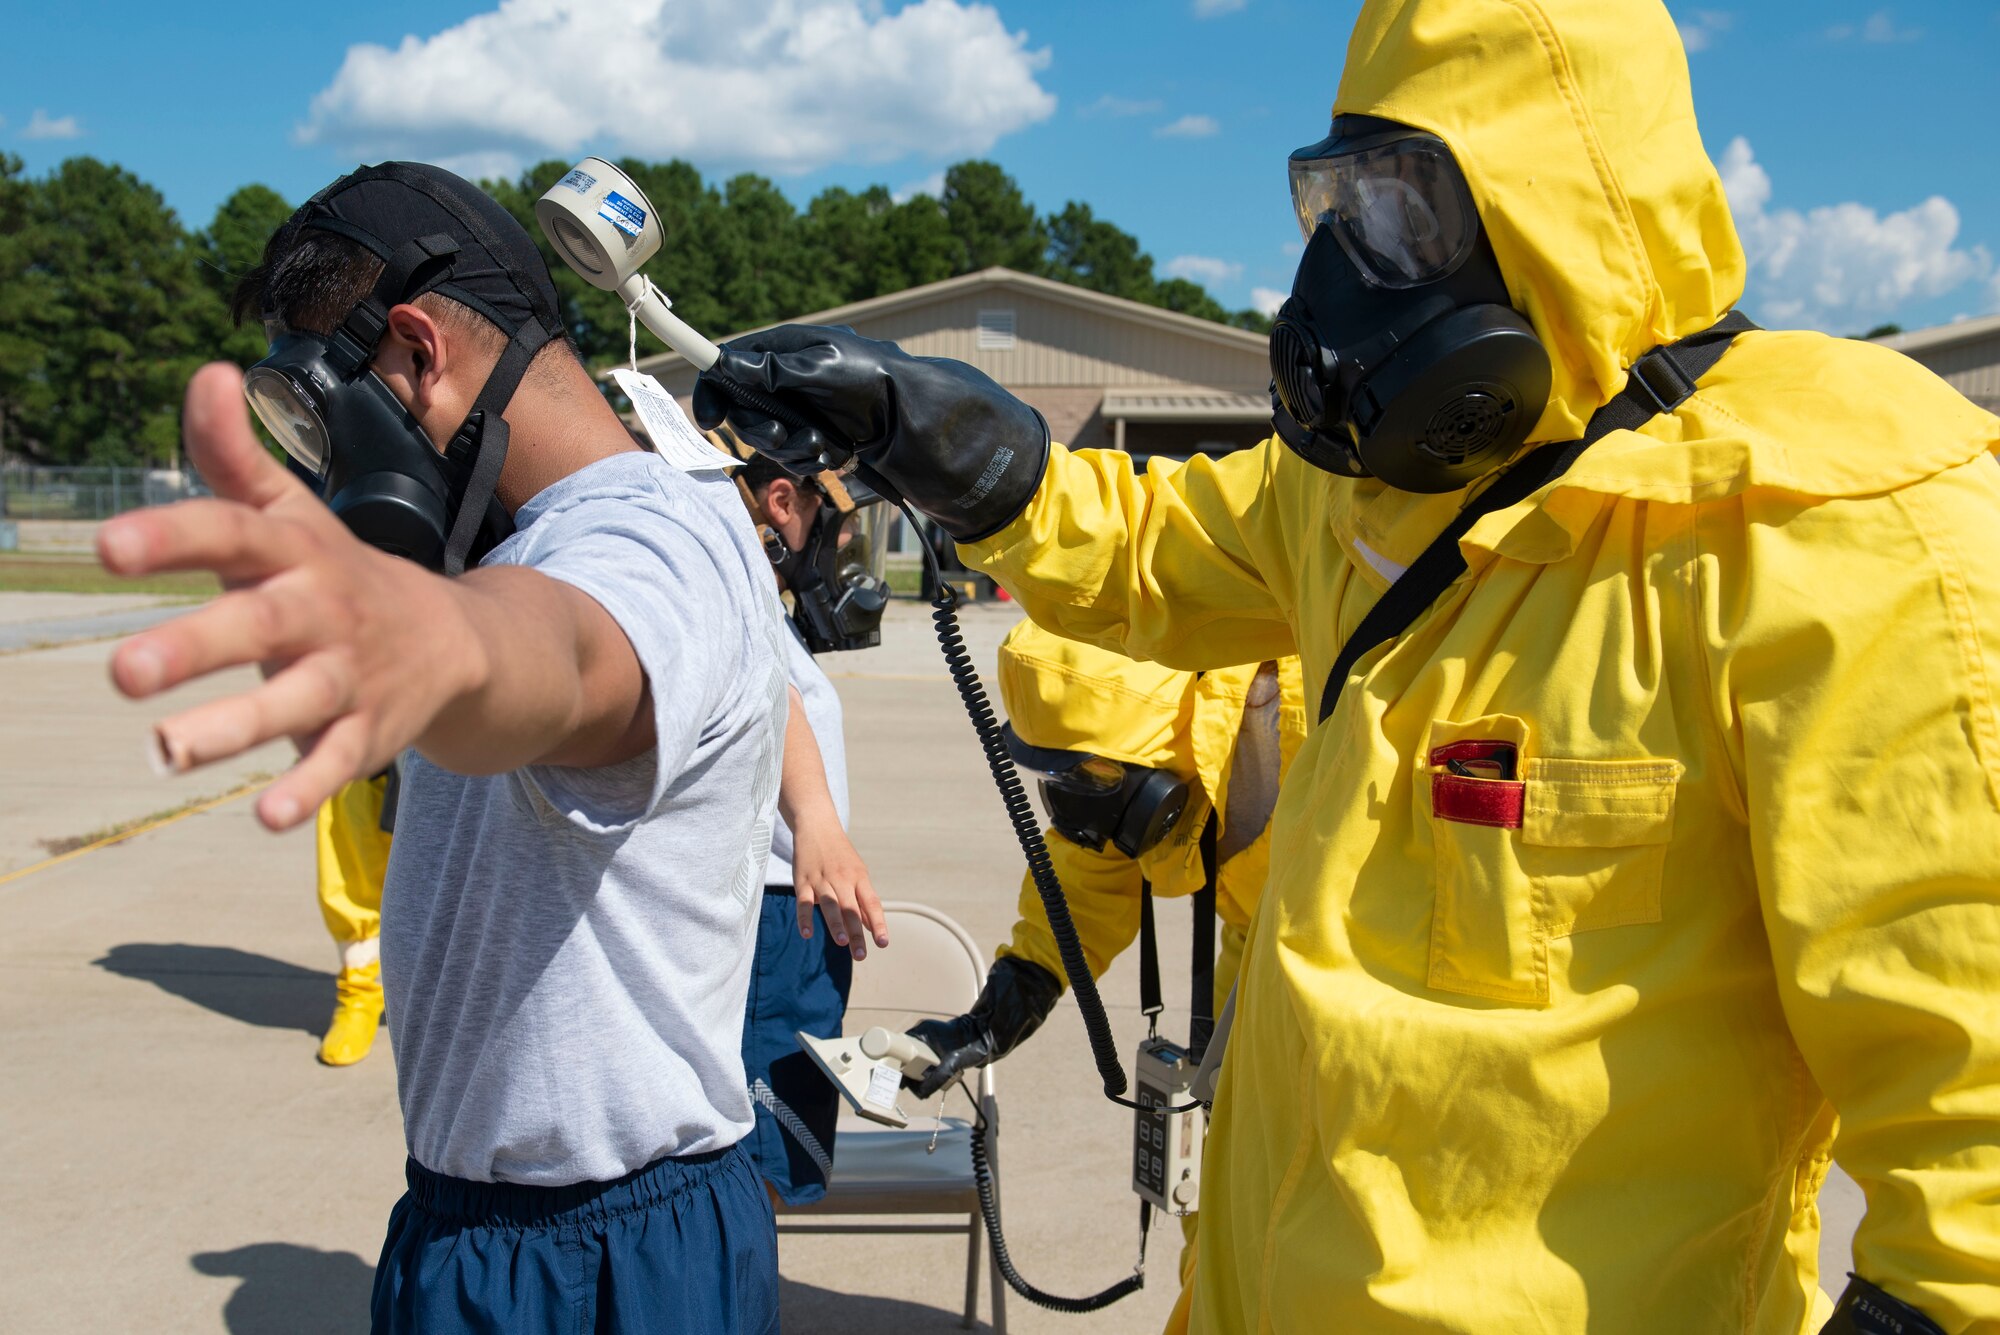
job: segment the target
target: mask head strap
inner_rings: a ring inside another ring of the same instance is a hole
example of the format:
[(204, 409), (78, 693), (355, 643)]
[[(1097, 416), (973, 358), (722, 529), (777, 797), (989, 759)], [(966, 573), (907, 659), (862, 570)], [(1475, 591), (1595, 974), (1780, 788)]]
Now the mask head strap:
[(328, 340), (328, 360), (343, 378), (350, 378), (372, 359), (388, 327), (388, 310), (426, 292), (447, 274), (459, 250), (458, 243), (446, 234), (432, 234), (405, 243), (387, 260), (370, 293), (353, 307)]

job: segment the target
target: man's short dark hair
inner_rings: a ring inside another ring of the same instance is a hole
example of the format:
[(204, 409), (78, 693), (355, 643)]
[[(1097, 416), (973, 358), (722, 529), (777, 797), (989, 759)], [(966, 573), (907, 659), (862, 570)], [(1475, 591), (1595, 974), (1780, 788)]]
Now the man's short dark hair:
[[(260, 264), (240, 276), (231, 294), (230, 312), (237, 325), (271, 315), (289, 329), (323, 336), (331, 333), (355, 306), (370, 294), (384, 267), (382, 261), (360, 243), (323, 229), (281, 227), (268, 241)], [(507, 333), (479, 312), (440, 293), (425, 293), (412, 302), (427, 312), (450, 334), (467, 339), (483, 350), (496, 353), (507, 344)], [(563, 348), (580, 363), (581, 353), (566, 333), (539, 350), (531, 369), (555, 348)]]
[[(760, 454), (753, 454), (751, 458), (741, 466), (738, 476), (753, 493), (759, 493), (778, 478), (792, 478), (791, 474), (775, 461)], [(802, 480), (793, 479), (796, 483)]]

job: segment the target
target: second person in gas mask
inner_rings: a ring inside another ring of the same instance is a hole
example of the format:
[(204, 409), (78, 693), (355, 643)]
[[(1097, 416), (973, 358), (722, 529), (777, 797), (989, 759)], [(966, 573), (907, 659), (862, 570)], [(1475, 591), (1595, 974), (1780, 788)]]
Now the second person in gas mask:
[[(1289, 173), (1306, 252), (1271, 346), (1278, 436), (1251, 452), (1133, 471), (1122, 457), (1053, 444), (1039, 415), (974, 370), (827, 329), (781, 328), (733, 344), (697, 392), (697, 406), (798, 468), (853, 455), (942, 523), (1044, 626), (1186, 669), (1300, 654), (1319, 716), (1277, 804), (1270, 883), (1252, 929), (1205, 1162), (1192, 1329), (1619, 1333), (2000, 1331), (2000, 971), (1991, 942), (2000, 900), (2000, 425), (1917, 364), (1879, 347), (1732, 319), (1746, 270), (1719, 176), (1703, 151), (1677, 29), (1659, 0), (1369, 0), (1356, 23), (1327, 135), (1295, 155)], [(1818, 1286), (1816, 1192), (1834, 1156), (1869, 1196), (1839, 1310)], [(800, 432), (734, 404), (732, 382), (778, 394), (815, 425)]]

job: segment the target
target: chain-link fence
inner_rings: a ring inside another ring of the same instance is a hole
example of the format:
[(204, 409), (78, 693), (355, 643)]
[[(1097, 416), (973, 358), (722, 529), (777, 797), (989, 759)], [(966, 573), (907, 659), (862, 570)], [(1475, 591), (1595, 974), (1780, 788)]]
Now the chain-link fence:
[(193, 470), (79, 466), (73, 467), (12, 465), (0, 469), (0, 519), (97, 521), (136, 508), (207, 494), (207, 490)]

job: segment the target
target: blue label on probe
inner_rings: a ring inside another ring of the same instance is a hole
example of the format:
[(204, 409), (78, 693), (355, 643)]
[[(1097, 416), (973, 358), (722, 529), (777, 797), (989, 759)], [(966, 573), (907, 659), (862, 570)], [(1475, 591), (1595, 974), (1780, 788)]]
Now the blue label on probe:
[(645, 211), (619, 193), (613, 191), (607, 195), (599, 210), (599, 215), (631, 237), (638, 237), (643, 229), (646, 219)]

